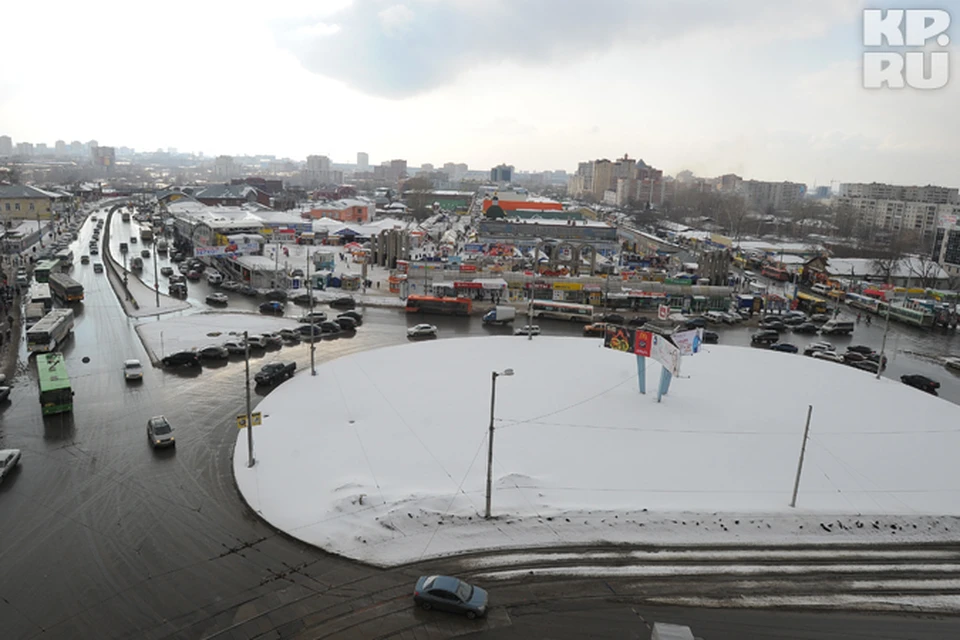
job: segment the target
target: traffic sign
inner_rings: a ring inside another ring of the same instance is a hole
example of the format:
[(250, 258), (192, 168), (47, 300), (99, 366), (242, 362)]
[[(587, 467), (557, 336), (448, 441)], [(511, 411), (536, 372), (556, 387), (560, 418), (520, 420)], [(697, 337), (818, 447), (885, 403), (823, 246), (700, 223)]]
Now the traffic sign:
[[(262, 426), (262, 414), (259, 412), (255, 412), (250, 415), (251, 422), (253, 426)], [(247, 415), (237, 415), (237, 426), (240, 430), (247, 426)]]

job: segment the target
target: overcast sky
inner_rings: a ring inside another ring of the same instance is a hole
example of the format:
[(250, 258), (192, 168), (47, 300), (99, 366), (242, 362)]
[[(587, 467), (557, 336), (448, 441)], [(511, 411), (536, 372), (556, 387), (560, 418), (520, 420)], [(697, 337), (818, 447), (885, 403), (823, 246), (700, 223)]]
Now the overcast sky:
[[(630, 154), (673, 174), (686, 168), (705, 176), (734, 172), (748, 178), (829, 184), (831, 180), (960, 185), (960, 58), (956, 54), (957, 23), (950, 26), (953, 81), (940, 91), (862, 89), (862, 2), (855, 0), (292, 0), (218, 2), (173, 0), (162, 2), (8, 2), (0, 44), (0, 131), (17, 141), (98, 140), (100, 144), (151, 150), (170, 147), (209, 154), (267, 153), (301, 160), (310, 154), (326, 154), (336, 162), (354, 162), (358, 151), (368, 151), (372, 163), (403, 157), (413, 166), (454, 161), (482, 170), (504, 161), (524, 170), (576, 169), (577, 161)], [(960, 21), (960, 0), (885, 3), (868, 6), (946, 8)]]

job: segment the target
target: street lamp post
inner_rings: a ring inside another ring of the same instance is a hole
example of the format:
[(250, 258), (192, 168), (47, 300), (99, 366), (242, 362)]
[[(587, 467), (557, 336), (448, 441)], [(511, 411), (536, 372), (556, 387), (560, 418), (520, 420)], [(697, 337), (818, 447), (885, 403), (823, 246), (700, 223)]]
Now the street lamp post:
[(486, 483), (485, 512), (485, 519), (491, 518), (492, 471), (493, 457), (494, 418), (496, 391), (496, 381), (499, 376), (512, 376), (514, 373), (513, 369), (508, 368), (501, 372), (492, 371), (491, 398), (488, 442), (488, 453)]
[(156, 246), (157, 244), (155, 239), (153, 246), (153, 252), (152, 250), (153, 258), (153, 268), (155, 284), (155, 289), (156, 305), (159, 309), (160, 305), (160, 301), (158, 279), (157, 255)]
[(881, 372), (883, 369), (883, 363), (885, 356), (885, 347), (889, 328), (890, 318), (890, 308), (889, 303), (886, 309), (886, 316), (885, 325), (878, 365), (878, 370), (876, 375), (876, 379), (879, 380), (881, 376)]

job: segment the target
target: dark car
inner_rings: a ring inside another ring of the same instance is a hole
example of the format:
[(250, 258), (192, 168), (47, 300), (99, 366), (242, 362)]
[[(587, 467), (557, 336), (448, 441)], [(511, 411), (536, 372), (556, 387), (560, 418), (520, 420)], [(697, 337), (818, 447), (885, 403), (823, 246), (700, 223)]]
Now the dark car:
[(242, 285), (236, 290), (241, 294), (246, 296), (255, 297), (259, 295), (259, 291), (254, 287), (250, 285)]
[(162, 358), (162, 364), (166, 367), (179, 367), (184, 366), (195, 367), (199, 367), (201, 363), (198, 354), (192, 351), (181, 351)]
[(197, 281), (201, 279), (201, 272), (194, 269), (190, 269), (185, 273), (187, 280)]
[(223, 345), (208, 345), (198, 350), (197, 355), (203, 360), (210, 360), (229, 359), (229, 351)]
[(779, 319), (772, 319), (764, 321), (760, 324), (761, 328), (765, 330), (771, 330), (779, 332), (785, 331), (787, 329), (787, 325), (783, 323), (783, 321)]
[(642, 316), (638, 316), (630, 319), (627, 323), (630, 326), (642, 326), (650, 322), (649, 318)]
[(471, 619), (485, 615), (488, 602), (488, 595), (486, 591), (453, 577), (436, 575), (438, 576), (421, 576), (417, 581), (413, 596), (415, 603), (425, 610), (434, 609), (462, 614)]
[(278, 289), (274, 289), (265, 293), (265, 298), (268, 300), (282, 301), (286, 302), (288, 295), (286, 291)]
[(809, 322), (805, 322), (792, 328), (793, 332), (799, 334), (815, 334), (818, 332), (818, 328), (816, 324)]
[(180, 252), (174, 251), (170, 253), (169, 258), (170, 262), (175, 263), (181, 262), (184, 260), (184, 256)]
[(810, 320), (815, 323), (822, 324), (830, 320), (831, 316), (828, 314), (818, 313), (811, 316)]
[(338, 314), (337, 318), (348, 317), (354, 319), (358, 326), (362, 324), (363, 315), (359, 312), (354, 310), (349, 310)]
[(772, 345), (779, 341), (779, 333), (774, 330), (763, 330), (756, 333), (751, 336), (751, 343), (755, 345)]
[(798, 326), (807, 323), (807, 320), (805, 316), (794, 315), (790, 315), (783, 318), (783, 323), (788, 326)]
[(287, 379), (293, 377), (296, 369), (296, 362), (290, 362), (286, 363), (278, 362), (265, 364), (255, 376), (255, 383), (258, 385), (274, 385)]
[(289, 300), (296, 304), (301, 305), (308, 305), (311, 303), (311, 299), (312, 293), (307, 291), (303, 291), (298, 293), (297, 293), (290, 297)]
[(719, 339), (719, 335), (715, 332), (711, 331), (704, 331), (702, 338), (703, 342), (707, 344), (714, 344), (718, 343)]
[(940, 386), (940, 383), (920, 374), (908, 374), (900, 376), (901, 382), (908, 385), (926, 392), (936, 395), (937, 390)]
[(341, 330), (346, 331), (355, 331), (357, 326), (356, 320), (350, 317), (344, 316), (338, 316), (334, 321), (340, 326)]
[(168, 293), (170, 296), (183, 299), (187, 297), (188, 293), (186, 285), (182, 283), (173, 283), (168, 286)]
[(846, 364), (852, 364), (857, 362), (861, 362), (866, 360), (866, 356), (864, 354), (854, 351), (848, 351), (841, 356)]
[(174, 284), (178, 283), (186, 285), (186, 278), (181, 274), (174, 274), (169, 276), (169, 283)]
[(340, 325), (334, 322), (330, 321), (325, 321), (318, 325), (321, 329), (323, 333), (328, 334), (335, 334), (340, 333), (341, 329)]
[(707, 322), (705, 318), (699, 317), (695, 317), (697, 318), (692, 318), (686, 321), (684, 325), (685, 329), (704, 328), (707, 326)]
[(329, 302), (329, 306), (336, 308), (343, 308), (352, 309), (356, 306), (356, 302), (353, 298), (348, 296), (344, 296), (335, 299)]
[(285, 306), (283, 302), (275, 301), (269, 301), (259, 304), (259, 311), (262, 313), (280, 315), (284, 313)]
[(322, 328), (319, 324), (301, 324), (295, 330), (298, 335), (300, 340), (307, 342), (316, 341), (322, 338), (324, 332)]
[(795, 345), (788, 343), (776, 343), (771, 346), (771, 350), (776, 351), (787, 353), (794, 353), (794, 354), (799, 352), (799, 348)]
[(161, 267), (160, 272), (161, 275), (169, 277), (173, 275), (174, 271), (172, 267), (168, 266), (163, 266), (165, 267)]
[(625, 319), (623, 315), (614, 313), (602, 315), (601, 322), (618, 325), (622, 325), (625, 323)]
[(860, 353), (864, 355), (868, 355), (875, 352), (872, 348), (864, 345), (852, 345), (847, 347), (847, 351)]
[(879, 363), (868, 360), (857, 362), (851, 364), (852, 367), (866, 371), (874, 374), (878, 373), (880, 367)]

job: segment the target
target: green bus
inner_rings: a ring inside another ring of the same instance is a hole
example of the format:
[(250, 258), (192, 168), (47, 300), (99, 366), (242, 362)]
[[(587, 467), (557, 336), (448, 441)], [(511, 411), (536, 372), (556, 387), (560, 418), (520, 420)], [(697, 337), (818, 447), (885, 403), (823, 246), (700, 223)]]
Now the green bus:
[(61, 262), (57, 259), (53, 259), (39, 262), (34, 270), (34, 276), (37, 282), (42, 283), (48, 283), (50, 272), (61, 272)]
[(72, 411), (74, 393), (72, 389), (62, 353), (56, 352), (37, 354), (36, 359), (38, 369), (39, 387), (39, 397), (43, 415), (48, 415)]

